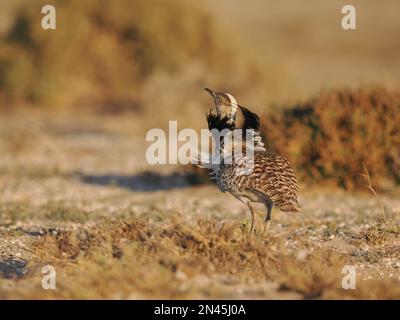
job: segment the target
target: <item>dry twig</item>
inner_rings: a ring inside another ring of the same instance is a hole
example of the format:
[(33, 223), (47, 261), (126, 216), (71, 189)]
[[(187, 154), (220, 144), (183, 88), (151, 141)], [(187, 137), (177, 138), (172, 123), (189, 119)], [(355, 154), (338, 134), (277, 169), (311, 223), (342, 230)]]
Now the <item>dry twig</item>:
[(372, 192), (375, 198), (380, 206), (381, 212), (384, 220), (386, 220), (386, 216), (384, 207), (372, 185), (369, 172), (367, 168), (364, 163), (363, 161), (362, 163), (365, 174), (360, 174), (361, 176), (366, 177), (368, 184), (366, 187)]

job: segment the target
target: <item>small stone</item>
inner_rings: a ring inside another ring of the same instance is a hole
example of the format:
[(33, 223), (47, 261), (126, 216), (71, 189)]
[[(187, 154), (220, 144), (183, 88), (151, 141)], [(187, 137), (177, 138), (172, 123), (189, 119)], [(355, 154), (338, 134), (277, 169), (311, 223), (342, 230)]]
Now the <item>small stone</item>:
[(187, 276), (185, 272), (178, 270), (175, 273), (175, 278), (178, 280), (183, 281), (187, 280)]
[(302, 260), (303, 260), (308, 256), (308, 252), (305, 250), (300, 250), (297, 255), (297, 259)]

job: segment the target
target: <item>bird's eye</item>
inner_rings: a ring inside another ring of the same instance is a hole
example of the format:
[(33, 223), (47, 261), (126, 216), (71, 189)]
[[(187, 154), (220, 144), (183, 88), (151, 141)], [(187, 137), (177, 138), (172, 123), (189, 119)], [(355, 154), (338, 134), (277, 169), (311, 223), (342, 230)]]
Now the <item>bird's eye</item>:
[(221, 97), (217, 97), (216, 100), (217, 103), (222, 103), (222, 98)]

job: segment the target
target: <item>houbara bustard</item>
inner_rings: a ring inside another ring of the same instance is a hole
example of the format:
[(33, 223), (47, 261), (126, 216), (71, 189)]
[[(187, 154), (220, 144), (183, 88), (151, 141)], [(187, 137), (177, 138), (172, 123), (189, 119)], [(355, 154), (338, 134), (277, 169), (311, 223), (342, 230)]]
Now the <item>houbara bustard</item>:
[[(267, 211), (265, 221), (264, 235), (266, 231), (268, 223), (271, 219), (272, 206), (276, 205), (284, 213), (302, 213), (297, 198), (299, 186), (291, 165), (287, 159), (267, 150), (262, 141), (259, 129), (259, 117), (248, 109), (238, 104), (235, 98), (227, 93), (215, 92), (209, 88), (205, 89), (213, 98), (217, 113), (210, 112), (207, 116), (209, 131), (218, 131), (233, 132), (237, 129), (236, 116), (237, 110), (241, 110), (244, 120), (242, 129), (243, 137), (245, 133), (250, 131), (251, 139), (243, 140), (248, 145), (242, 148), (242, 153), (238, 155), (228, 156), (228, 162), (226, 157), (221, 157), (219, 162), (211, 157), (205, 159), (203, 154), (201, 161), (201, 166), (211, 169), (211, 173), (214, 177), (221, 191), (230, 193), (236, 198), (249, 207), (252, 219), (250, 234), (253, 234), (255, 226), (255, 211), (251, 203), (261, 203), (265, 205)], [(227, 151), (222, 149), (227, 146), (223, 143), (226, 134), (218, 137), (222, 140), (217, 145), (222, 153)], [(252, 151), (251, 157), (245, 153), (244, 149)], [(232, 150), (228, 150), (226, 154), (232, 154)], [(251, 171), (246, 171), (250, 163)]]

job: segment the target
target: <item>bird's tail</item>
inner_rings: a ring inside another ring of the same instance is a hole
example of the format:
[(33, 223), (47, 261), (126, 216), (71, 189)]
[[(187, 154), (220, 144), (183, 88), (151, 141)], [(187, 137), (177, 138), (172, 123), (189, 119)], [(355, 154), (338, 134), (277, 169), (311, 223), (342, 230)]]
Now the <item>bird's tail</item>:
[(192, 160), (192, 164), (193, 163), (197, 166), (202, 168), (206, 168), (210, 169), (212, 168), (211, 163), (212, 165), (212, 159), (210, 154), (208, 154), (204, 153), (192, 148), (191, 151), (194, 156)]

